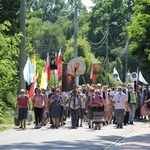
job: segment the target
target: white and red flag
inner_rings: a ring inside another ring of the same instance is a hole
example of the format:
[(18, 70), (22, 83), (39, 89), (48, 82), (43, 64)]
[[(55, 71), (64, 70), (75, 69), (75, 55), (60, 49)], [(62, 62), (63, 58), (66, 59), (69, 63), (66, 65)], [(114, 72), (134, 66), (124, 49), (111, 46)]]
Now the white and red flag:
[(45, 71), (47, 78), (47, 85), (50, 81), (51, 74), (50, 71), (50, 66), (49, 53), (47, 53), (47, 58), (45, 67)]
[(57, 59), (56, 58), (57, 64), (57, 72), (58, 78), (59, 80), (62, 76), (62, 58), (61, 49), (60, 49)]
[(91, 64), (90, 73), (90, 79), (94, 82), (96, 79), (96, 77), (93, 73), (93, 64)]
[(34, 97), (34, 93), (36, 86), (37, 88), (37, 83), (39, 79), (39, 76), (37, 76), (34, 81), (31, 85), (29, 91), (28, 95), (29, 93), (29, 98), (33, 98)]

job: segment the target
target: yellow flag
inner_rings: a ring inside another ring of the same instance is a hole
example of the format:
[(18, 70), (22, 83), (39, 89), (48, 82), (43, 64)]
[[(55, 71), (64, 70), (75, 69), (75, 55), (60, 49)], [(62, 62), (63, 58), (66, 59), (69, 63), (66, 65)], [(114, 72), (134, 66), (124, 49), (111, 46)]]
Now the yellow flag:
[(34, 80), (35, 80), (37, 76), (36, 75), (36, 55), (34, 54), (32, 59), (32, 63), (34, 71), (33, 81)]
[(45, 71), (43, 69), (41, 77), (40, 88), (42, 88), (46, 89), (47, 87), (47, 83), (48, 85), (47, 80), (47, 75)]

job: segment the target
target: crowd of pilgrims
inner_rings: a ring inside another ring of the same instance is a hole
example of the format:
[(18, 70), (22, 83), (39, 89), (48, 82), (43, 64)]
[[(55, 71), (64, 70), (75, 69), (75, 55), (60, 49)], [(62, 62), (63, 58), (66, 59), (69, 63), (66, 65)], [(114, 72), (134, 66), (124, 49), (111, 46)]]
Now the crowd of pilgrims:
[[(127, 85), (123, 84), (117, 87), (110, 87), (106, 85), (102, 86), (99, 82), (98, 84), (84, 85), (74, 86), (72, 91), (68, 92), (62, 92), (62, 91), (60, 86), (55, 86), (47, 87), (47, 89), (43, 89), (37, 88), (35, 90), (35, 94), (32, 100), (32, 104), (30, 103), (28, 98), (25, 94), (25, 90), (21, 90), (17, 100), (17, 107), (19, 115), (19, 119), (21, 122), (20, 128), (25, 128), (27, 115), (28, 107), (34, 111), (35, 122), (35, 129), (39, 129), (43, 126), (50, 124), (50, 128), (57, 129), (62, 126), (66, 124), (66, 121), (69, 117), (71, 120), (71, 129), (76, 129), (83, 126), (83, 122), (86, 121), (89, 128), (97, 129), (101, 129), (101, 126), (112, 124), (116, 124), (116, 128), (123, 128), (124, 125), (130, 124), (134, 124), (134, 121), (137, 120), (145, 119), (141, 114), (141, 109), (147, 99), (148, 100), (150, 98), (150, 94), (144, 89), (140, 86), (136, 92), (132, 86), (125, 87)], [(93, 123), (93, 110), (98, 108), (102, 108), (103, 114), (103, 119), (101, 118), (99, 125)], [(25, 96), (24, 100), (25, 100), (27, 104), (21, 102), (21, 96)]]

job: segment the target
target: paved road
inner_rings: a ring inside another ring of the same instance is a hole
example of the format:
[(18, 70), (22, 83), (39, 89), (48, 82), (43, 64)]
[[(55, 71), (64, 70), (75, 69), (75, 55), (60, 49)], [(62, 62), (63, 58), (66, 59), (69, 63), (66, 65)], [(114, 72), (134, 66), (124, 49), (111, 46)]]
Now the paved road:
[(79, 127), (78, 129), (70, 129), (70, 121), (68, 120), (66, 125), (57, 129), (50, 129), (50, 126), (48, 125), (39, 129), (34, 129), (34, 125), (28, 126), (26, 130), (18, 129), (13, 129), (5, 131), (0, 133), (0, 150), (22, 150), (20, 149), (27, 150), (52, 150), (50, 149), (59, 150), (59, 149), (66, 150), (68, 149), (73, 150), (79, 149), (86, 150), (90, 149), (101, 150), (120, 150), (125, 149), (127, 150), (132, 149), (137, 149), (150, 150), (150, 128), (148, 123), (141, 123), (137, 122), (133, 125), (128, 125), (126, 126), (122, 129), (116, 129), (115, 125), (111, 125), (105, 126), (100, 130), (98, 130), (88, 129), (87, 124), (88, 123), (84, 123), (83, 127)]

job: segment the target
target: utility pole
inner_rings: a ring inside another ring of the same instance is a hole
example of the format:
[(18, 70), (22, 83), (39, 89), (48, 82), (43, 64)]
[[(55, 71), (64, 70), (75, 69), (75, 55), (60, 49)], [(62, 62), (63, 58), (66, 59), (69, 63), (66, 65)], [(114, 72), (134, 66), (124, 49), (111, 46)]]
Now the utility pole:
[(20, 49), (20, 64), (19, 68), (20, 66), (19, 71), (19, 89), (24, 89), (26, 88), (26, 84), (23, 76), (23, 70), (25, 65), (26, 59), (26, 55), (25, 42), (26, 38), (25, 23), (25, 16), (26, 12), (25, 8), (26, 10), (25, 4), (25, 0), (20, 0), (20, 30), (22, 34), (21, 38)]
[(109, 26), (107, 26), (107, 30), (106, 41), (106, 70), (107, 74), (109, 70), (109, 63), (108, 50), (108, 40), (109, 30)]
[(77, 14), (78, 16), (77, 12), (77, 8), (78, 4), (77, 6), (77, 1), (75, 1), (74, 15), (74, 58), (77, 58), (78, 56), (77, 42), (77, 41), (78, 36), (77, 38), (78, 31), (78, 18)]
[(116, 25), (117, 27), (117, 22), (113, 21), (115, 22), (111, 22), (111, 23), (107, 25), (107, 29), (106, 42), (106, 71), (108, 74), (109, 70), (109, 54), (108, 41), (109, 29), (110, 25)]

